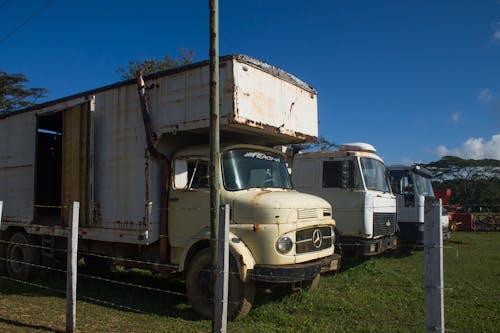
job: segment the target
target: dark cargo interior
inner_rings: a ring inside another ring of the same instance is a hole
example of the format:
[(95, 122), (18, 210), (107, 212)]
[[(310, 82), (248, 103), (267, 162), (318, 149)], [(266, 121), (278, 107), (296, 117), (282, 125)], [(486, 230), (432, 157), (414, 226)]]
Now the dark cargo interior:
[(61, 209), (57, 207), (61, 205), (61, 179), (62, 157), (62, 112), (58, 112), (50, 115), (38, 116), (37, 134), (35, 196), (35, 219), (42, 224), (57, 224), (61, 222)]

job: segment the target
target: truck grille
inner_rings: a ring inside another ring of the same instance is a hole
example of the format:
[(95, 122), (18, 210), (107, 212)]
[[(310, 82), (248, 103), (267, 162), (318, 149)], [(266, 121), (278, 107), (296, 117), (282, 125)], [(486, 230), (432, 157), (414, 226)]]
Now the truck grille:
[(391, 235), (395, 234), (396, 226), (396, 213), (373, 213), (373, 233), (374, 237), (380, 236)]
[(296, 253), (301, 254), (311, 252), (319, 251), (333, 246), (333, 242), (332, 227), (317, 227), (296, 231)]
[(311, 208), (307, 209), (298, 209), (298, 219), (305, 219), (314, 218), (318, 218), (318, 210), (314, 208)]

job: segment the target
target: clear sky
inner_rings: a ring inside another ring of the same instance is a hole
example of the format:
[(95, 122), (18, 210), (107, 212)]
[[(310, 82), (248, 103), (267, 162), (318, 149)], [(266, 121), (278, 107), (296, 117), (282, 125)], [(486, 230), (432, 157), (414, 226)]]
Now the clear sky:
[[(220, 55), (242, 53), (270, 63), (295, 75), (316, 88), (319, 96), (319, 130), (321, 135), (336, 143), (363, 141), (374, 145), (387, 164), (394, 164), (436, 161), (444, 154), (470, 158), (500, 158), (500, 0), (392, 0), (355, 0), (333, 1), (264, 0), (242, 1), (220, 0)], [(47, 101), (120, 81), (117, 67), (126, 67), (129, 60), (160, 59), (166, 54), (176, 57), (180, 48), (195, 50), (195, 62), (208, 59), (209, 38), (208, 0), (162, 1), (132, 1), (0, 0), (0, 69), (10, 73), (24, 73), (30, 80), (28, 87), (43, 87), (49, 89)]]

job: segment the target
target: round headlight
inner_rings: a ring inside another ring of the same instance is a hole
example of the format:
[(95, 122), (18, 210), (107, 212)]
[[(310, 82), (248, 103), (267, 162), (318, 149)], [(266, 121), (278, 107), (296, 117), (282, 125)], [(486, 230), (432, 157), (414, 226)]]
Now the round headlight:
[(279, 238), (276, 243), (276, 248), (280, 253), (285, 254), (289, 252), (292, 249), (293, 245), (292, 239), (286, 236), (285, 236)]

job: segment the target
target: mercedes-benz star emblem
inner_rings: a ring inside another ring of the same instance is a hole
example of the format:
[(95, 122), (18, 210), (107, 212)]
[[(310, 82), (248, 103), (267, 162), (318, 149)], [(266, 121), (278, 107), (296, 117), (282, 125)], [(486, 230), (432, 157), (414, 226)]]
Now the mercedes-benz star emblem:
[(320, 248), (322, 244), (322, 235), (320, 230), (319, 229), (315, 229), (312, 236), (312, 241), (315, 248)]

